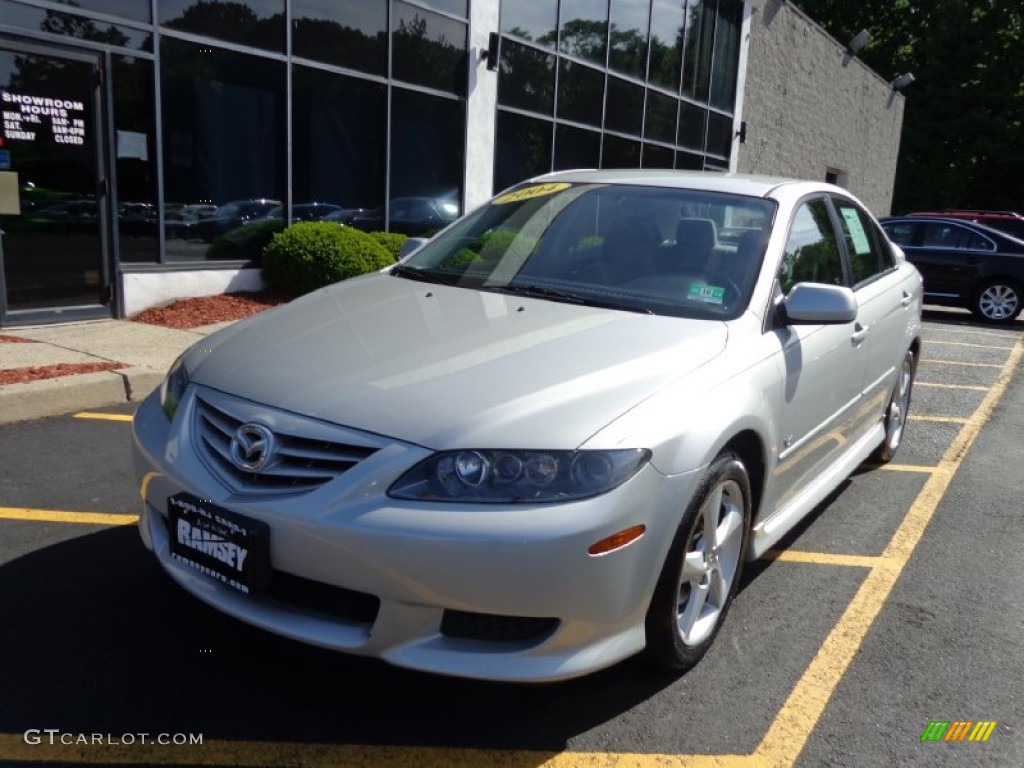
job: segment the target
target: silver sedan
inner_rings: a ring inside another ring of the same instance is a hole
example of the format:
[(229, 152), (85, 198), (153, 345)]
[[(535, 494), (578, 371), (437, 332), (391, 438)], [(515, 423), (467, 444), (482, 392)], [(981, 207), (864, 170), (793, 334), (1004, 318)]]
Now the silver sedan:
[(901, 444), (920, 347), (921, 278), (858, 200), (842, 189), (817, 182), (664, 171), (605, 171), (558, 173), (526, 182), (455, 222), (392, 268), (331, 286), (213, 334), (185, 353), (135, 415), (134, 437), (143, 541), (174, 580), (201, 600), (248, 623), (305, 642), (421, 670), (486, 679), (536, 681), (577, 677), (643, 651), (661, 668), (684, 670), (699, 661), (718, 633), (740, 582), (742, 563), (762, 555), (865, 460), (889, 461)]

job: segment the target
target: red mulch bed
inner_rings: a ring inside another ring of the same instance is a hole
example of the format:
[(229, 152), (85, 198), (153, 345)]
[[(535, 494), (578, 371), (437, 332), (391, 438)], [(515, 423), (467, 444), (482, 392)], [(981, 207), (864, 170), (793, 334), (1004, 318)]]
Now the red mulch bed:
[(68, 364), (64, 363), (44, 366), (37, 366), (4, 370), (0, 370), (0, 385), (30, 382), (76, 374), (82, 374), (114, 370), (124, 367), (123, 363), (109, 362), (103, 363), (88, 363)]
[(33, 340), (30, 339), (26, 339), (14, 336), (0, 335), (0, 343), (33, 343)]
[(188, 329), (215, 323), (241, 319), (286, 302), (288, 299), (270, 292), (258, 292), (225, 294), (180, 300), (166, 306), (150, 308), (130, 318), (134, 321), (178, 329)]

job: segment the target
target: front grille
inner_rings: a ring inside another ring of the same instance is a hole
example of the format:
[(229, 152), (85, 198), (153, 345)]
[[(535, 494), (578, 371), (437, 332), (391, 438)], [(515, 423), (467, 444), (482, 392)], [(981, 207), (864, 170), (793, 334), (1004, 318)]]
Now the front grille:
[(496, 642), (518, 642), (543, 640), (557, 628), (559, 620), (555, 618), (543, 618), (507, 616), (447, 610), (442, 614), (441, 633), (448, 637)]
[(235, 432), (246, 421), (241, 414), (233, 412), (230, 403), (215, 405), (210, 399), (196, 395), (195, 440), (197, 451), (211, 470), (234, 492), (256, 494), (302, 493), (312, 490), (337, 477), (376, 451), (374, 447), (350, 444), (329, 439), (313, 439), (284, 431), (279, 428), (273, 429), (275, 450), (271, 461), (256, 473), (239, 468), (232, 460), (230, 446)]

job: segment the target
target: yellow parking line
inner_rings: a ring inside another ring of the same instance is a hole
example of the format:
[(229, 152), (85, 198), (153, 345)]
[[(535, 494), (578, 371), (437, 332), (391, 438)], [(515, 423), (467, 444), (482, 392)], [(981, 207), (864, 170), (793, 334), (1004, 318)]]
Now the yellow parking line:
[(88, 412), (80, 412), (75, 414), (73, 418), (83, 419), (104, 420), (124, 422), (131, 422), (134, 416), (130, 414), (115, 414)]
[(832, 696), (917, 545), (964, 457), (989, 419), (1012, 378), (1024, 352), (1024, 339), (1015, 346), (995, 384), (946, 451), (939, 463), (939, 470), (932, 473), (881, 556), (891, 563), (890, 567), (873, 568), (799, 680), (755, 752), (767, 765), (792, 766), (804, 748)]
[(908, 419), (914, 421), (961, 424), (967, 424), (968, 418), (926, 415), (908, 414)]
[(928, 363), (945, 365), (955, 365), (973, 367), (980, 367), (1000, 369), (1004, 366), (999, 364), (989, 363), (983, 363), (956, 361), (940, 359), (923, 359), (920, 361), (923, 365)]
[(872, 568), (879, 567), (885, 567), (891, 563), (887, 559), (877, 556), (865, 556), (803, 551), (785, 549), (787, 550), (768, 550), (761, 559), (766, 559), (785, 562)]
[(938, 345), (945, 345), (984, 349), (994, 349), (1010, 351), (1016, 348), (1013, 346), (989, 345), (966, 342), (957, 342), (941, 340), (926, 340), (927, 346)]
[(138, 522), (138, 515), (96, 513), (0, 507), (0, 519), (40, 522), (69, 523), (103, 525), (130, 525)]
[(949, 389), (962, 390), (981, 391), (985, 392), (989, 391), (989, 387), (977, 385), (965, 385), (925, 382), (915, 382), (914, 387), (925, 387)]
[(934, 474), (942, 470), (940, 466), (899, 464), (889, 464), (878, 465), (874, 468), (886, 471), (907, 472)]

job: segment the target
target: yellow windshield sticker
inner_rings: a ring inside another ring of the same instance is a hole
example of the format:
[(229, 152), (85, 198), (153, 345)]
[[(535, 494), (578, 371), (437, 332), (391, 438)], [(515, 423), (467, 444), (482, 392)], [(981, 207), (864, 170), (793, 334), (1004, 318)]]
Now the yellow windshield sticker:
[(522, 188), (495, 198), (492, 202), (498, 205), (522, 201), (538, 197), (549, 195), (569, 188), (572, 184), (563, 182), (553, 183), (540, 184)]

